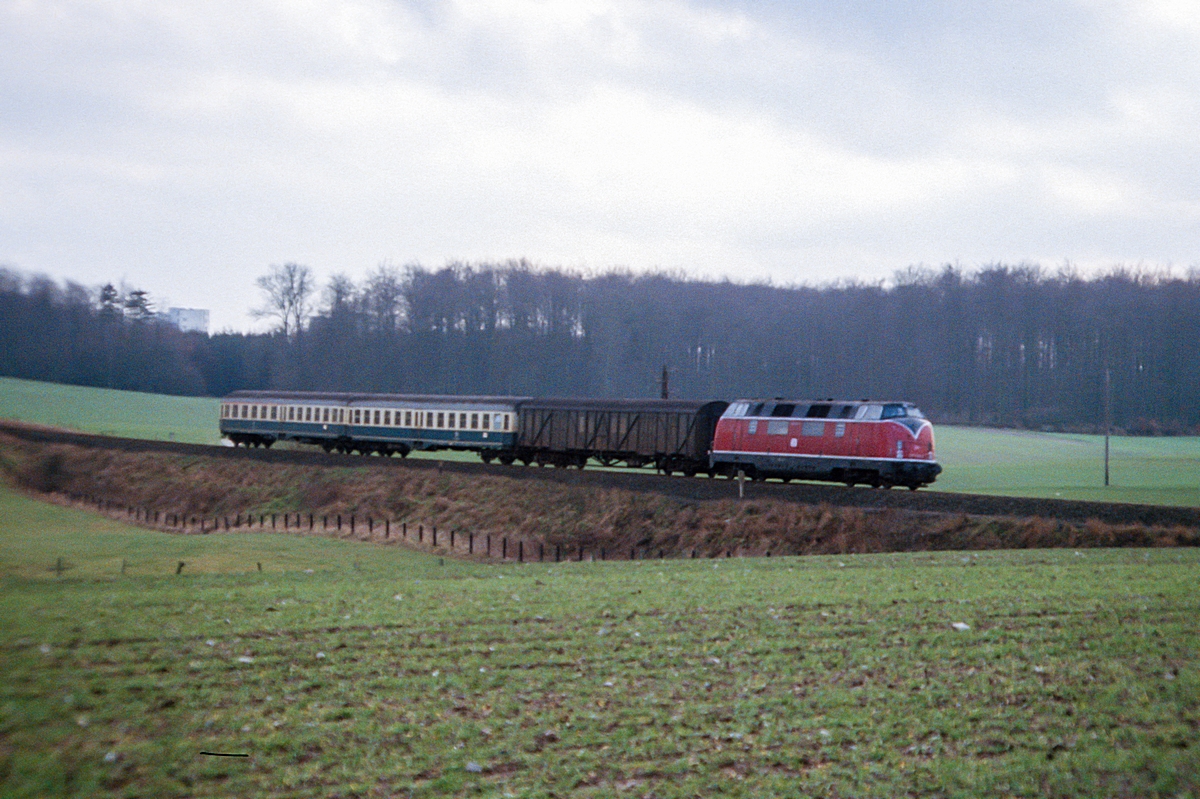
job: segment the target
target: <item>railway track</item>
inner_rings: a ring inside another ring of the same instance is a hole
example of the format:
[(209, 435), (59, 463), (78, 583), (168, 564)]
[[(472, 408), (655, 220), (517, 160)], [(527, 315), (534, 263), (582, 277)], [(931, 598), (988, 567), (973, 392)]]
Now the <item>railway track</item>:
[[(239, 459), (269, 463), (351, 468), (379, 468), (439, 470), (463, 474), (493, 475), (520, 480), (539, 480), (569, 484), (654, 493), (688, 501), (720, 500), (738, 496), (736, 485), (730, 480), (663, 476), (645, 471), (578, 470), (495, 465), (426, 459), (395, 459), (333, 454), (316, 451), (252, 449), (115, 437), (27, 425), (0, 419), (0, 432), (31, 442), (133, 452), (160, 452), (201, 457)], [(950, 514), (1049, 518), (1080, 523), (1092, 519), (1107, 523), (1176, 526), (1200, 529), (1200, 508), (966, 494), (922, 490), (917, 492), (883, 490), (808, 483), (745, 482), (745, 497), (809, 504)]]

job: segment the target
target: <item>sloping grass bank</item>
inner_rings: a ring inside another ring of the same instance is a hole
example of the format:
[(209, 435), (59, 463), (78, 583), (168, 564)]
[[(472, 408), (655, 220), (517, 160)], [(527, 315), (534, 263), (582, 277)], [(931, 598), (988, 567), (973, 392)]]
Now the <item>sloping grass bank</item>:
[[(833, 554), (923, 550), (1127, 546), (1175, 546), (1200, 544), (1200, 531), (1191, 528), (1104, 524), (1094, 520), (1079, 524), (1041, 518), (1002, 518), (804, 505), (774, 500), (692, 502), (624, 490), (587, 488), (487, 475), (464, 475), (420, 469), (327, 468), (217, 459), (161, 453), (128, 453), (0, 439), (0, 454), (13, 479), (29, 489), (51, 493), (97, 496), (123, 505), (211, 519), (235, 519), (244, 514), (294, 513), (365, 518), (437, 526), (447, 535), (451, 530), (524, 542), (605, 559), (737, 555)], [(383, 525), (375, 527), (375, 538), (383, 538)], [(360, 536), (367, 534), (360, 523), (355, 532)]]

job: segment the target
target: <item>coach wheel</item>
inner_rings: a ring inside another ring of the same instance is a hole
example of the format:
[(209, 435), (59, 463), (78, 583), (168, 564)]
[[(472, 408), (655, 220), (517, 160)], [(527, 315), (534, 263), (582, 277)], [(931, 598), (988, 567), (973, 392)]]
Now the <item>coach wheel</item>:
[(405, 445), (401, 445), (398, 450), (399, 454), (402, 459), (406, 458), (409, 454), (411, 450), (410, 446)]
[(481, 460), (486, 464), (490, 464), (495, 457), (494, 453), (486, 451), (481, 451), (479, 454)]
[(916, 483), (912, 484), (909, 484), (908, 487), (910, 491), (917, 491), (921, 486), (920, 484)]
[(325, 453), (329, 453), (332, 451), (333, 447), (330, 443), (322, 443), (320, 446)]
[(515, 460), (514, 456), (510, 455), (502, 455), (498, 457), (501, 464), (507, 466), (511, 466)]

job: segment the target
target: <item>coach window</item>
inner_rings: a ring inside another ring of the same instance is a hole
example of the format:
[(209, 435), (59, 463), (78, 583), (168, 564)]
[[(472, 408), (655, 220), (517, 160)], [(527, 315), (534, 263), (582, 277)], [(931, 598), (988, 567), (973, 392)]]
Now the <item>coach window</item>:
[(467, 414), (462, 412), (459, 416), (459, 428), (465, 429), (467, 425)]
[(455, 428), (456, 417), (456, 413), (449, 413), (447, 418), (449, 428)]
[(404, 427), (412, 427), (412, 411), (404, 411)]
[(476, 412), (471, 414), (470, 423), (471, 429), (479, 429), (479, 416)]
[(503, 414), (503, 427), (504, 431), (508, 431), (510, 429), (509, 426), (510, 414)]
[(483, 430), (489, 430), (490, 414), (488, 413), (483, 413), (481, 417), (482, 427)]
[(444, 412), (439, 412), (436, 416), (436, 427), (441, 429), (444, 425)]
[(377, 426), (381, 424), (381, 411), (376, 409), (373, 413), (373, 423)]

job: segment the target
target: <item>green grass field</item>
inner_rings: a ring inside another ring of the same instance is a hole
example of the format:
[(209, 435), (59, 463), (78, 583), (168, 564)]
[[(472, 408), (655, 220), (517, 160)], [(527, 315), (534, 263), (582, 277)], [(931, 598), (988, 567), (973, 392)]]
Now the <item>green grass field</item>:
[(217, 423), (220, 404), (216, 398), (180, 397), (49, 383), (2, 377), (0, 381), (0, 417), (108, 435), (209, 444), (219, 443)]
[(177, 536), (134, 529), (79, 511), (39, 504), (0, 488), (0, 796), (120, 796), (708, 797), (831, 796), (1200, 796), (1200, 617), (1196, 592), (1200, 553), (1192, 550), (1049, 551), (529, 565), (467, 564), (375, 545), (282, 535)]
[[(936, 490), (1012, 495), (1189, 506), (1200, 506), (1200, 437), (1157, 438), (1117, 437), (1112, 438), (1111, 487), (1103, 487), (1103, 437), (1098, 436), (940, 426), (936, 430), (938, 457), (946, 469), (936, 484)], [(170, 397), (0, 378), (0, 417), (124, 436), (216, 444), (219, 401), (214, 399)], [(478, 461), (472, 453), (432, 453), (418, 456)]]

